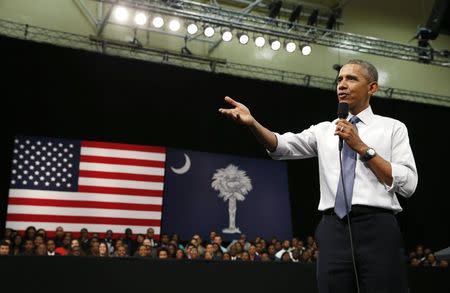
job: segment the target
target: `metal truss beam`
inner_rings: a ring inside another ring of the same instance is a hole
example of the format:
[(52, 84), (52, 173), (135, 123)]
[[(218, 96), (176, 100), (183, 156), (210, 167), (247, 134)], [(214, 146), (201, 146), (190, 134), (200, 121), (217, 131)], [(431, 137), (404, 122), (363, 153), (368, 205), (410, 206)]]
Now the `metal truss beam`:
[[(331, 78), (249, 65), (227, 62), (228, 60), (184, 54), (172, 51), (156, 49), (144, 47), (140, 44), (110, 40), (96, 36), (90, 37), (23, 24), (0, 19), (0, 35), (14, 38), (52, 44), (59, 46), (86, 50), (111, 55), (153, 62), (200, 70), (215, 73), (221, 73), (255, 79), (275, 81), (288, 84), (319, 88), (335, 91), (335, 79)], [(376, 97), (383, 98), (403, 100), (420, 103), (450, 107), (450, 97), (417, 92), (394, 88), (381, 87)]]
[[(280, 19), (274, 19), (258, 15), (245, 13), (245, 11), (209, 5), (192, 1), (144, 0), (122, 0), (119, 4), (130, 8), (144, 10), (158, 14), (174, 16), (197, 22), (207, 23), (214, 26), (231, 28), (237, 30), (262, 34), (300, 42), (320, 45), (387, 57), (408, 61), (421, 62), (439, 66), (450, 67), (450, 55), (448, 50), (435, 50), (429, 47), (424, 48), (351, 33), (343, 32), (295, 23)], [(117, 1), (111, 0), (92, 0), (94, 1), (114, 5)], [(422, 56), (419, 59), (419, 52)]]

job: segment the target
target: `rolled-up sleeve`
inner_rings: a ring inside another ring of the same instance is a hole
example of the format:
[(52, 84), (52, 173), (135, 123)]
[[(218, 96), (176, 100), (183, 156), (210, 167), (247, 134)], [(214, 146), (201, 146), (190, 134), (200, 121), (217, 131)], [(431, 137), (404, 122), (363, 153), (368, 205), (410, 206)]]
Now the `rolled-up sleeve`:
[(390, 191), (392, 190), (405, 197), (410, 197), (414, 192), (417, 186), (418, 180), (418, 174), (413, 154), (409, 142), (408, 132), (406, 127), (402, 122), (395, 123), (392, 140), (392, 147), (391, 164), (393, 181), (392, 185), (387, 189)]
[(315, 126), (311, 126), (311, 127), (301, 132), (296, 134), (289, 132), (283, 134), (275, 133), (277, 140), (277, 147), (274, 152), (266, 151), (272, 158), (276, 160), (287, 159), (299, 159), (313, 157), (317, 156), (317, 140), (315, 136), (314, 129)]

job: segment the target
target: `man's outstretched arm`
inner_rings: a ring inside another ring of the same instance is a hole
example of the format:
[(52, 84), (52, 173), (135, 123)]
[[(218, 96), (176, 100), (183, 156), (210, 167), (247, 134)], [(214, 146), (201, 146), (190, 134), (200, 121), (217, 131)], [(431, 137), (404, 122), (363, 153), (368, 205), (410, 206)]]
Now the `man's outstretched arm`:
[(277, 147), (277, 139), (274, 133), (260, 124), (251, 114), (249, 109), (243, 104), (238, 102), (227, 96), (225, 98), (226, 102), (234, 107), (229, 109), (220, 108), (219, 112), (240, 124), (248, 126), (249, 128), (257, 139), (265, 148), (271, 152), (275, 151)]

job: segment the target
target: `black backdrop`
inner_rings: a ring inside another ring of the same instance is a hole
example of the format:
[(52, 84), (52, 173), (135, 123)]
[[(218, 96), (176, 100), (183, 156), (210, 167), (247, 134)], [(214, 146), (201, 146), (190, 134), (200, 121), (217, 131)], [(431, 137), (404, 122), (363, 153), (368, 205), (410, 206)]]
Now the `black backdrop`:
[[(166, 146), (263, 158), (267, 158), (264, 150), (256, 142), (248, 130), (221, 117), (217, 109), (224, 106), (223, 97), (229, 95), (245, 103), (260, 122), (276, 132), (299, 131), (320, 121), (335, 119), (337, 100), (334, 92), (323, 90), (209, 73), (170, 66), (108, 56), (77, 50), (0, 37), (2, 79), (1, 84), (3, 150), (1, 154), (0, 225), (4, 226), (7, 204), (13, 137), (18, 134)], [(449, 108), (378, 98), (371, 100), (374, 112), (399, 119), (407, 125), (419, 173), (419, 184), (415, 194), (408, 200), (400, 199), (404, 211), (397, 216), (408, 248), (421, 242), (436, 250), (450, 246), (450, 222), (446, 213), (449, 193), (447, 188), (450, 162), (447, 152)], [(317, 159), (288, 162), (294, 234), (303, 237), (313, 233), (319, 218), (317, 210), (319, 191)]]

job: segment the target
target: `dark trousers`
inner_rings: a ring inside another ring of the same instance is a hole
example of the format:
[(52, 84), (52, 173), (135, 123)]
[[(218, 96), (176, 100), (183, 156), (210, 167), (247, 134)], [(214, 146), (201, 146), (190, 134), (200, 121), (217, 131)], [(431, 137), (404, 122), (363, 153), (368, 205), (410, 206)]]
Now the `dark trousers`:
[[(380, 293), (402, 293), (407, 292), (406, 269), (402, 237), (395, 216), (391, 213), (379, 212), (350, 215), (358, 277), (361, 293), (375, 292)], [(341, 219), (332, 214), (324, 214), (316, 230), (316, 237), (320, 251), (317, 266), (317, 280), (320, 293), (333, 293), (337, 292), (348, 293), (356, 292), (356, 284), (352, 261), (347, 218)]]

